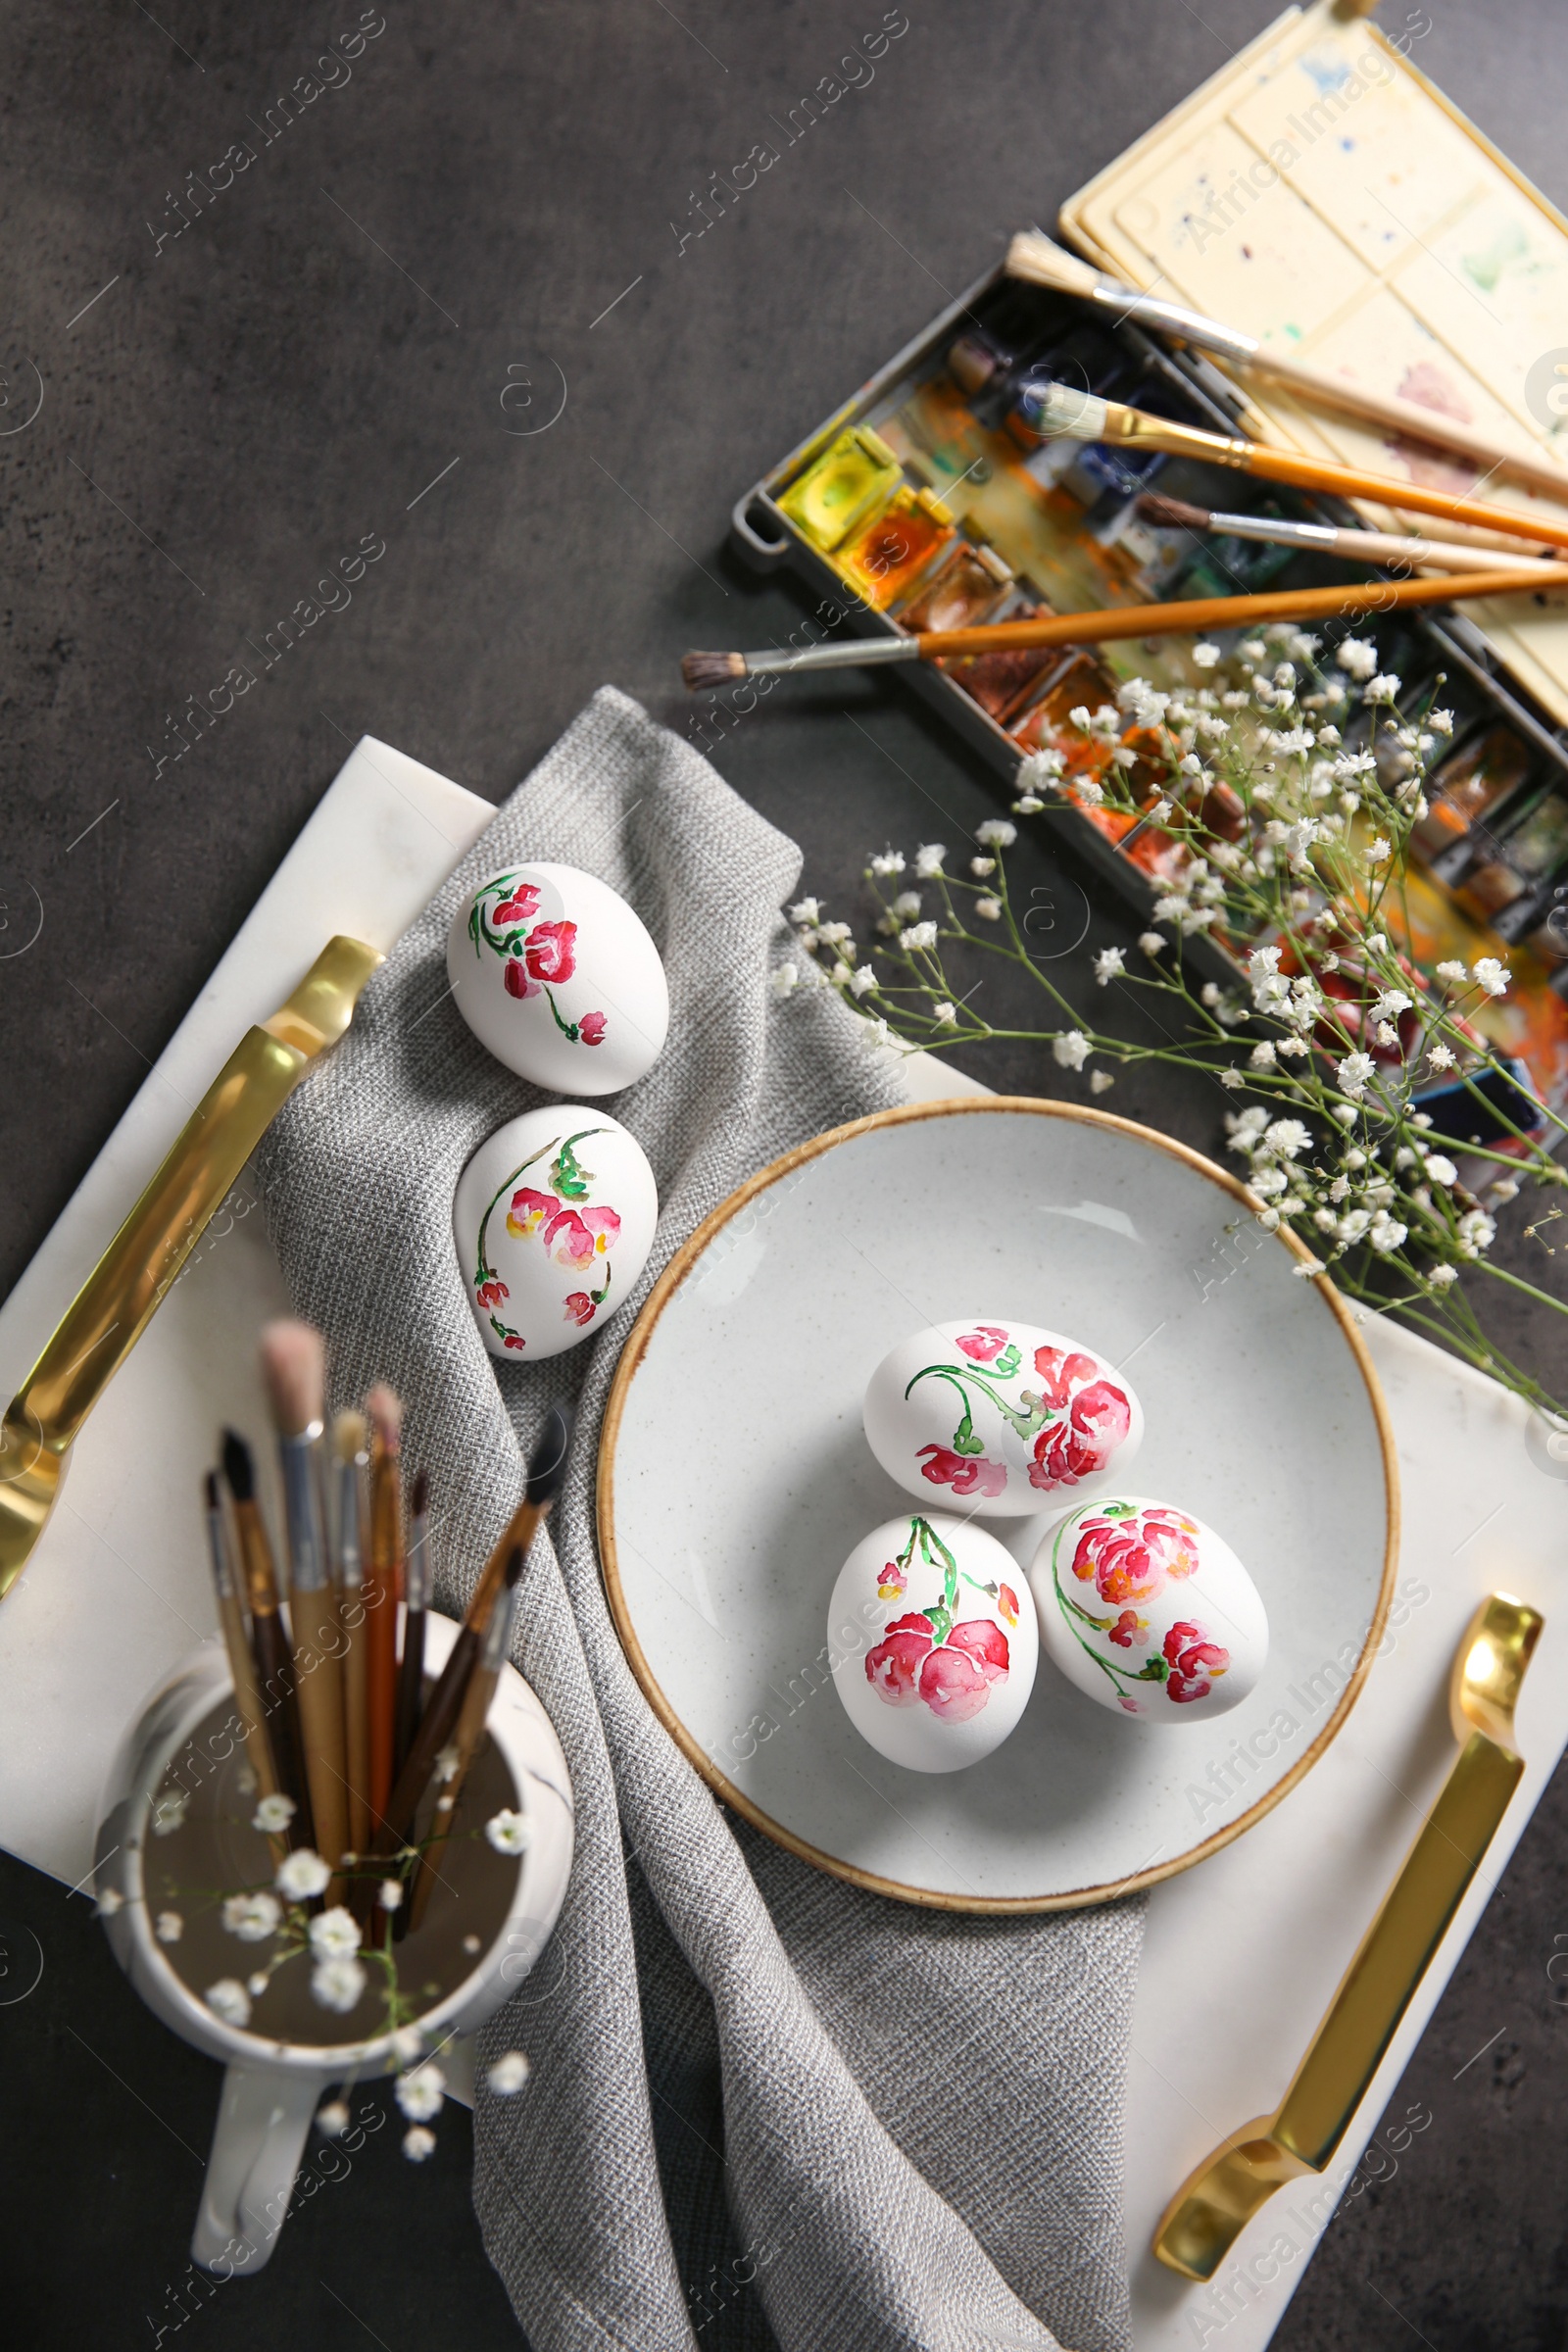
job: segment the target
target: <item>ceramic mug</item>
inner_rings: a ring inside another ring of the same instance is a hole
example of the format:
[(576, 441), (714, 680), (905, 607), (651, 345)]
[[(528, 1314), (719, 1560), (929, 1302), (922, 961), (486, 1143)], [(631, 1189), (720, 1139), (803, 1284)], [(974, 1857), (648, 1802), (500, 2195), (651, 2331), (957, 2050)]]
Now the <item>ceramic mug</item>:
[[(312, 2117), (330, 2084), (390, 2074), (401, 2063), (386, 2030), (332, 2043), (318, 2037), (330, 2015), (310, 1999), (308, 1960), (292, 1961), (261, 1999), (247, 2029), (228, 2026), (208, 2007), (198, 1988), (221, 1976), (245, 1977), (249, 1947), (223, 1933), (212, 1902), (171, 1947), (157, 1940), (154, 1925), (172, 1864), (187, 1886), (235, 1886), (255, 1878), (254, 1791), (244, 1788), (244, 1752), (222, 1645), (210, 1642), (192, 1654), (153, 1695), (122, 1742), (108, 1780), (95, 1845), (96, 1892), (121, 1899), (105, 1921), (116, 1956), (149, 2008), (192, 2045), (225, 2064), (226, 2075), (191, 2249), (195, 2263), (230, 2276), (264, 2268), (286, 2211)], [(551, 1723), (529, 1686), (508, 1664), (500, 1677), (484, 1742), (469, 1773), (462, 1818), (480, 1823), (505, 1804), (527, 1815), (529, 1842), (515, 1863), (461, 1833), (450, 1841), (424, 1921), (398, 1948), (405, 1983), (428, 1966), (430, 2003), (416, 2018), (427, 2050), (470, 2034), (516, 1989), (548, 1940), (564, 1897), (573, 1846), (572, 1799), (564, 1758)], [(433, 1613), (426, 1620), (426, 1670), (439, 1673), (459, 1629)], [(194, 1790), (184, 1807), (166, 1799), (172, 1782)], [(373, 1970), (361, 2007), (373, 2005), (379, 1973)], [(235, 1861), (240, 1839), (251, 1847), (244, 1865)]]

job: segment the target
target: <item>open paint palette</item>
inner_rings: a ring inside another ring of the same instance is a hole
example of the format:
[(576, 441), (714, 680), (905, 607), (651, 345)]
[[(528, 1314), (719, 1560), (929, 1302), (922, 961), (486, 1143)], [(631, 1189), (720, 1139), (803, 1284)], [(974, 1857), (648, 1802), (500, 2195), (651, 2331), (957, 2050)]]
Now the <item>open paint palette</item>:
[[(1032, 423), (1031, 388), (1050, 379), (1230, 434), (1256, 423), (1234, 383), (1196, 353), (1170, 348), (1091, 304), (995, 272), (983, 278), (764, 475), (734, 509), (735, 541), (757, 565), (790, 564), (823, 596), (819, 616), (865, 635), (895, 635), (1061, 611), (1358, 580), (1367, 567), (1266, 543), (1200, 536), (1149, 522), (1137, 504), (1147, 490), (1216, 510), (1355, 524), (1355, 511), (1196, 463), (1041, 436)], [(1419, 713), (1436, 691), (1455, 715), (1453, 747), (1429, 783), (1432, 810), (1412, 846), (1406, 947), (1419, 965), (1495, 955), (1513, 968), (1515, 987), (1476, 1017), (1496, 1052), (1544, 1102), (1568, 1105), (1568, 619), (1547, 610), (1494, 643), (1457, 612), (1437, 619), (1409, 611), (1380, 615), (1374, 630), (1382, 665), (1401, 678), (1400, 713)], [(1113, 701), (1118, 682), (1136, 673), (1173, 690), (1194, 683), (1182, 641), (1145, 639), (1087, 650), (1034, 649), (909, 665), (902, 672), (1010, 781), (1024, 753), (1059, 749), (1071, 773), (1087, 750), (1068, 713)], [(1052, 813), (1066, 838), (1145, 912), (1158, 887), (1165, 837), (1118, 812), (1069, 800)], [(1127, 220), (1157, 217), (1125, 202), (1119, 165), (1082, 202), (1114, 268), (1147, 281), (1176, 265), (1156, 238), (1135, 270)], [(1354, 429), (1335, 421), (1313, 445), (1383, 471), (1431, 476), (1431, 452), (1354, 446)], [(1300, 75), (1330, 21), (1314, 10), (1274, 71)], [(1239, 296), (1197, 270), (1183, 290), (1235, 318)], [(1189, 952), (1232, 979), (1224, 947), (1190, 941)], [(1396, 759), (1363, 716), (1346, 740)], [(1173, 132), (1143, 173), (1168, 176), (1181, 140)], [(1367, 265), (1364, 302), (1394, 300), (1377, 268)], [(1423, 101), (1451, 142), (1462, 134), (1436, 97)], [(1361, 24), (1338, 32), (1365, 47), (1375, 36)], [(1236, 323), (1285, 334), (1271, 315)], [(1542, 249), (1554, 217), (1539, 198)], [(1486, 169), (1500, 185), (1505, 169), (1485, 149)], [(1561, 695), (1550, 660), (1562, 640)], [(1241, 75), (1258, 85), (1267, 58)], [(1511, 177), (1516, 212), (1530, 209)], [(1348, 629), (1319, 630), (1329, 647)]]

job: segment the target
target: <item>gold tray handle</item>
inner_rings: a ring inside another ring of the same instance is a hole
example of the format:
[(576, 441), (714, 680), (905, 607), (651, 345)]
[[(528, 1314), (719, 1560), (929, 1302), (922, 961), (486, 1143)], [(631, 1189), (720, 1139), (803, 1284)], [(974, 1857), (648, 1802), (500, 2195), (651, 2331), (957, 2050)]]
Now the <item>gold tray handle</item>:
[(287, 1002), (264, 1025), (251, 1028), (213, 1083), (47, 1343), (0, 1424), (0, 1599), (21, 1574), (54, 1503), (71, 1446), (86, 1416), (147, 1324), (267, 1129), (316, 1054), (342, 1035), (351, 1022), (361, 990), (383, 956), (364, 943), (340, 935), (329, 942)]
[(1152, 2250), (1167, 2268), (1192, 2280), (1208, 2281), (1251, 2215), (1288, 2180), (1325, 2171), (1368, 2089), (1387, 2049), (1495, 1833), (1525, 1768), (1514, 1744), (1513, 1707), (1544, 1620), (1527, 1604), (1495, 1592), (1477, 1609), (1461, 1642), (1450, 1680), (1450, 1718), (1462, 1750), (1404, 1865), (1364, 1938), (1276, 2114), (1248, 2124), (1193, 2173), (1168, 2207), (1155, 2233)]

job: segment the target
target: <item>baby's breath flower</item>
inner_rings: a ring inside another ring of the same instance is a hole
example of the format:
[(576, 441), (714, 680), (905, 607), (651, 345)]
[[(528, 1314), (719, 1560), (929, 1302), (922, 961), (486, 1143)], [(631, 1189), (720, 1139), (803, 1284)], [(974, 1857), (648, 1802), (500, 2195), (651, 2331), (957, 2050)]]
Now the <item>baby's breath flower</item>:
[(251, 2014), (251, 1999), (244, 1985), (234, 1979), (226, 1978), (219, 1981), (207, 1988), (203, 1996), (207, 2005), (221, 2022), (241, 2030), (248, 2024)]
[(487, 2086), (498, 2096), (509, 2097), (516, 2094), (526, 2083), (530, 2071), (529, 2062), (523, 2052), (514, 2049), (506, 2052), (491, 2065), (486, 2074)]
[(1265, 1040), (1254, 1046), (1250, 1057), (1250, 1066), (1258, 1070), (1276, 1067), (1276, 1050), (1273, 1042)]
[(418, 2026), (408, 2026), (394, 2033), (390, 2038), (390, 2046), (401, 2065), (406, 2068), (417, 2062), (423, 2048), (423, 2037)]
[(799, 983), (799, 968), (793, 959), (787, 959), (776, 966), (772, 972), (770, 983), (774, 997), (782, 1001), (795, 991)]
[(103, 1918), (114, 1917), (123, 1906), (124, 1898), (118, 1888), (108, 1886), (98, 1896), (95, 1907), (96, 1916)]
[(1477, 1208), (1467, 1212), (1460, 1218), (1458, 1226), (1458, 1239), (1461, 1254), (1472, 1259), (1478, 1258), (1495, 1237), (1495, 1225), (1494, 1219), (1484, 1210)]
[(946, 846), (938, 844), (925, 844), (916, 849), (915, 871), (918, 877), (929, 879), (941, 874), (946, 854)]
[(938, 926), (933, 920), (925, 920), (903, 931), (900, 936), (900, 947), (906, 952), (927, 951), (935, 947), (938, 935)]
[(956, 1025), (957, 1016), (956, 1006), (949, 1001), (940, 1001), (932, 1005), (931, 1018), (938, 1026)]
[(274, 1894), (265, 1891), (235, 1894), (224, 1901), (221, 1914), (223, 1928), (243, 1941), (262, 1941), (276, 1933), (282, 1917), (282, 1908)]
[(1095, 977), (1100, 986), (1107, 986), (1111, 980), (1122, 975), (1125, 969), (1124, 952), (1118, 947), (1112, 946), (1096, 953), (1093, 965)]
[(323, 1891), (331, 1877), (331, 1871), (319, 1854), (310, 1847), (299, 1847), (290, 1852), (279, 1866), (275, 1878), (275, 1884), (284, 1895), (293, 1900), (308, 1899)]
[(318, 2004), (338, 2014), (347, 2014), (356, 2007), (364, 1991), (367, 1980), (365, 1967), (357, 1958), (345, 1953), (320, 1959), (311, 1978), (311, 1993)]
[(270, 1834), (277, 1834), (285, 1831), (296, 1810), (293, 1799), (279, 1792), (265, 1795), (258, 1803), (252, 1825), (256, 1830)]
[(1443, 1153), (1431, 1152), (1425, 1162), (1425, 1173), (1428, 1181), (1449, 1187), (1457, 1181), (1457, 1169), (1452, 1160)]
[(387, 1879), (379, 1884), (376, 1898), (379, 1908), (388, 1915), (401, 1908), (404, 1897), (404, 1887), (401, 1880)]
[(1387, 861), (1392, 855), (1393, 844), (1385, 837), (1379, 836), (1368, 845), (1365, 855), (1369, 863), (1376, 864)]
[(1255, 1222), (1267, 1232), (1277, 1231), (1281, 1222), (1281, 1213), (1278, 1208), (1270, 1205), (1255, 1212)]
[(340, 2098), (325, 2102), (316, 2113), (315, 2121), (318, 2130), (328, 2137), (339, 2137), (349, 2127), (351, 2117), (347, 2104)]
[(1426, 725), (1435, 733), (1447, 736), (1452, 734), (1454, 722), (1453, 714), (1449, 710), (1434, 709), (1427, 713)]
[(1299, 1279), (1312, 1279), (1322, 1274), (1326, 1269), (1318, 1259), (1310, 1256), (1302, 1262), (1298, 1262), (1294, 1269), (1295, 1276)]
[(1097, 1069), (1090, 1073), (1089, 1084), (1091, 1093), (1098, 1096), (1110, 1089), (1116, 1082), (1112, 1074), (1102, 1069)]
[(1002, 911), (1001, 902), (994, 897), (980, 897), (975, 901), (974, 911), (980, 918), (990, 921), (997, 921), (1001, 919)]
[(866, 964), (858, 967), (851, 973), (848, 984), (853, 995), (858, 999), (877, 987), (879, 983), (873, 966)]
[(522, 1812), (502, 1806), (485, 1824), (485, 1837), (494, 1849), (506, 1855), (517, 1855), (527, 1850), (530, 1840), (528, 1819)]
[(1336, 650), (1335, 661), (1348, 674), (1359, 680), (1371, 679), (1377, 667), (1377, 650), (1369, 641), (1347, 636)]
[(1434, 1266), (1425, 1277), (1430, 1288), (1439, 1291), (1446, 1291), (1457, 1279), (1457, 1271), (1450, 1263)]
[(890, 877), (905, 871), (906, 861), (901, 852), (889, 852), (873, 856), (870, 860), (870, 873), (880, 878)]
[(1481, 957), (1474, 962), (1471, 968), (1476, 983), (1492, 998), (1500, 998), (1505, 995), (1512, 976), (1510, 969), (1494, 957)]
[(911, 890), (906, 890), (898, 894), (893, 901), (891, 906), (892, 913), (906, 920), (918, 914), (921, 905), (921, 898), (918, 892)]
[(1435, 968), (1437, 977), (1455, 985), (1463, 984), (1468, 980), (1469, 974), (1466, 966), (1461, 960), (1450, 958), (1440, 961)]
[(309, 1940), (314, 1952), (321, 1958), (354, 1953), (360, 1947), (361, 1934), (358, 1922), (345, 1906), (335, 1905), (311, 1920), (308, 1931)]
[(1039, 797), (1032, 794), (1025, 794), (1012, 804), (1013, 814), (1029, 815), (1038, 812), (1046, 806)]
[(168, 1837), (181, 1826), (190, 1801), (190, 1791), (178, 1788), (162, 1791), (155, 1801), (151, 1825), (154, 1836)]
[(1102, 806), (1104, 800), (1104, 791), (1098, 780), (1086, 775), (1076, 780), (1073, 786), (1073, 796), (1086, 808), (1093, 808)]
[(1162, 935), (1152, 930), (1148, 930), (1139, 936), (1137, 945), (1145, 955), (1152, 958), (1167, 952), (1169, 943)]
[(1241, 1073), (1233, 1067), (1228, 1066), (1219, 1073), (1219, 1081), (1222, 1086), (1233, 1091), (1240, 1090), (1245, 1087), (1246, 1082)]
[(1204, 671), (1212, 669), (1222, 658), (1220, 648), (1208, 641), (1200, 641), (1192, 648), (1192, 659), (1196, 666)]
[(423, 2125), (415, 2125), (405, 2133), (401, 2144), (403, 2152), (410, 2161), (421, 2163), (427, 2160), (433, 2153), (437, 2145), (435, 2135)]
[(184, 1924), (181, 1914), (172, 1910), (166, 1910), (158, 1914), (154, 1928), (156, 1939), (166, 1945), (179, 1941), (182, 1936)]
[(1339, 1061), (1337, 1074), (1342, 1091), (1354, 1102), (1363, 1097), (1367, 1083), (1375, 1073), (1375, 1064), (1370, 1056), (1361, 1052), (1353, 1052)]
[(267, 1971), (256, 1971), (247, 1980), (247, 1989), (253, 1999), (260, 1999), (267, 1992), (270, 1980)]
[(799, 925), (813, 926), (818, 923), (820, 916), (820, 902), (814, 897), (807, 897), (789, 908), (790, 919)]
[(1286, 1117), (1272, 1121), (1265, 1132), (1265, 1142), (1279, 1156), (1288, 1160), (1295, 1160), (1311, 1143), (1311, 1133), (1302, 1122), (1297, 1119)]
[(990, 819), (983, 822), (976, 830), (975, 839), (987, 847), (1007, 848), (1015, 843), (1017, 836), (1017, 828), (1006, 819)]
[(970, 859), (970, 871), (976, 877), (983, 880), (991, 875), (996, 869), (996, 860), (992, 858), (977, 857)]
[(1241, 641), (1238, 651), (1245, 660), (1254, 662), (1260, 662), (1265, 658), (1267, 650), (1266, 642), (1262, 638), (1254, 637)]
[(1081, 1069), (1092, 1048), (1082, 1032), (1076, 1029), (1070, 1029), (1055, 1036), (1052, 1042), (1053, 1056), (1057, 1065), (1077, 1071)]
[(1368, 704), (1395, 703), (1400, 690), (1401, 681), (1398, 675), (1393, 672), (1372, 676), (1363, 689), (1364, 699)]
[(443, 2105), (446, 2087), (446, 2078), (441, 2068), (432, 2061), (427, 2061), (400, 2077), (395, 2084), (395, 2097), (402, 2112), (413, 2122), (425, 2123), (433, 2119)]

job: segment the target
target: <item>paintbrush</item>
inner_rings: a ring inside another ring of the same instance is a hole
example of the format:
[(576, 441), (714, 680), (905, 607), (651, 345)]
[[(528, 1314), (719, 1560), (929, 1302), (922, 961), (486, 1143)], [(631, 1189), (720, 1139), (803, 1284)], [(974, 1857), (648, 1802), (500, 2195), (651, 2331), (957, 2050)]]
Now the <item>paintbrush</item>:
[(1518, 566), (1402, 581), (1372, 580), (1351, 586), (1299, 589), (1159, 604), (1140, 604), (897, 637), (845, 641), (787, 654), (688, 653), (680, 663), (685, 683), (692, 692), (759, 673), (943, 660), (1010, 649), (1065, 646), (1253, 626), (1276, 620), (1347, 618), (1355, 623), (1394, 608), (1540, 591), (1556, 579), (1568, 580), (1568, 566), (1522, 568)]
[(451, 1739), (441, 1760), (442, 1774), (432, 1817), (421, 1849), (407, 1906), (397, 1914), (394, 1925), (398, 1936), (419, 1927), (437, 1878), (471, 1763), (482, 1737), (502, 1668), (509, 1657), (518, 1599), (516, 1585), (522, 1563), (518, 1545), (504, 1569), (505, 1586), (492, 1612)]
[(1568, 473), (1549, 461), (1505, 448), (1447, 416), (1398, 397), (1372, 392), (1261, 344), (1256, 338), (1177, 304), (1136, 291), (1103, 274), (1037, 230), (1014, 235), (1004, 264), (1008, 275), (1090, 300), (1117, 317), (1157, 328), (1228, 362), (1248, 374), (1268, 377), (1309, 406), (1351, 416), (1460, 456), (1485, 475), (1506, 474), (1558, 501), (1568, 500)]
[(293, 1824), (294, 1843), (316, 1846), (316, 1838), (295, 1695), (294, 1672), (279, 1612), (277, 1584), (270, 1545), (255, 1495), (254, 1462), (247, 1443), (230, 1429), (225, 1433), (222, 1449), (223, 1474), (231, 1494), (249, 1606), (259, 1699), (270, 1732), (274, 1770), (282, 1792), (292, 1799), (296, 1809)]
[[(325, 1344), (320, 1333), (301, 1321), (277, 1321), (265, 1328), (259, 1349), (277, 1435), (284, 1494), (289, 1567), (289, 1607), (297, 1696), (317, 1845), (335, 1871), (349, 1845), (340, 1617), (330, 1573), (324, 1524), (321, 1447), (324, 1424)], [(325, 1900), (336, 1903), (343, 1890), (329, 1887)]]
[(372, 1824), (382, 1817), (393, 1785), (397, 1695), (397, 1608), (403, 1562), (403, 1522), (401, 1481), (401, 1400), (384, 1382), (372, 1388), (366, 1401), (372, 1428), (370, 1466), (370, 1539), (367, 1580), (367, 1673), (369, 1750), (369, 1805)]
[(421, 1705), (426, 1612), (430, 1601), (430, 1562), (428, 1546), (428, 1478), (422, 1467), (415, 1479), (412, 1497), (410, 1538), (405, 1565), (405, 1605), (396, 1710), (394, 1777), (407, 1760), (417, 1726)]
[(366, 1488), (368, 1463), (368, 1426), (363, 1414), (350, 1410), (335, 1415), (331, 1428), (336, 1537), (334, 1578), (344, 1641), (343, 1661), (344, 1717), (349, 1847), (358, 1856), (367, 1853), (370, 1842), (368, 1708), (367, 1673), (368, 1651), (364, 1575), (368, 1511)]
[[(1152, 492), (1143, 494), (1136, 503), (1140, 517), (1159, 527), (1182, 528), (1385, 564), (1469, 570), (1500, 569), (1494, 551), (1475, 544), (1433, 541), (1423, 536), (1380, 532), (1208, 510)], [(1508, 568), (1538, 570), (1548, 582), (1568, 580), (1568, 570), (1559, 560), (1511, 556)]]
[[(245, 1729), (248, 1759), (254, 1773), (259, 1799), (281, 1793), (272, 1756), (271, 1743), (259, 1692), (244, 1608), (234, 1572), (217, 1472), (208, 1471), (205, 1483), (208, 1536), (215, 1588), (238, 1713)], [(274, 1836), (270, 1840), (274, 1863), (282, 1861), (287, 1840)]]
[(571, 1432), (570, 1416), (560, 1406), (551, 1409), (528, 1462), (523, 1499), (488, 1558), (443, 1670), (425, 1704), (409, 1758), (401, 1772), (377, 1831), (373, 1851), (379, 1856), (390, 1856), (406, 1841), (439, 1755), (452, 1737), (500, 1592), (516, 1580), (537, 1532), (560, 1492), (564, 1476)]

